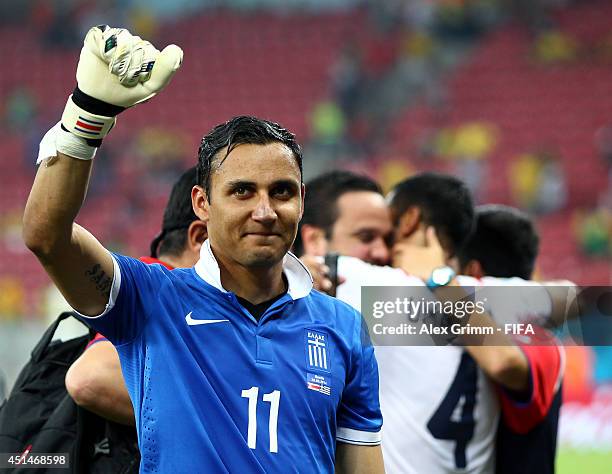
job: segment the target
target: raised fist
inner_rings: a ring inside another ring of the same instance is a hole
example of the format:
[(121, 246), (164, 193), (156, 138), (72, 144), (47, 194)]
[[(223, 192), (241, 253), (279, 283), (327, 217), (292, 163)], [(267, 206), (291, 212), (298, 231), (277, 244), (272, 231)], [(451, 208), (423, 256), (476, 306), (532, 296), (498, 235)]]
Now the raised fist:
[(104, 25), (91, 28), (85, 38), (77, 69), (76, 77), (78, 86), (68, 100), (62, 119), (62, 127), (77, 136), (92, 140), (101, 140), (115, 124), (115, 116), (127, 108), (152, 98), (167, 85), (182, 63), (183, 51), (177, 45), (170, 45), (160, 52), (151, 43), (131, 34), (127, 30)]

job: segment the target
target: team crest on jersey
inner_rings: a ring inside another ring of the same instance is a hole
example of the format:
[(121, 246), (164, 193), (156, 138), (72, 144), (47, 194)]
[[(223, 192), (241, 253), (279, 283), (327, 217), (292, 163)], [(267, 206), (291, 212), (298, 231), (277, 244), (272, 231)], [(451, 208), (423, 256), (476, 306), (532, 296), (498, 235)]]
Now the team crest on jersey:
[(307, 367), (310, 369), (319, 370), (329, 372), (331, 363), (330, 357), (331, 351), (329, 344), (329, 339), (327, 333), (309, 329), (305, 330), (306, 351)]
[(330, 378), (322, 375), (307, 373), (307, 378), (306, 380), (307, 388), (311, 390), (316, 391), (329, 396), (331, 393)]

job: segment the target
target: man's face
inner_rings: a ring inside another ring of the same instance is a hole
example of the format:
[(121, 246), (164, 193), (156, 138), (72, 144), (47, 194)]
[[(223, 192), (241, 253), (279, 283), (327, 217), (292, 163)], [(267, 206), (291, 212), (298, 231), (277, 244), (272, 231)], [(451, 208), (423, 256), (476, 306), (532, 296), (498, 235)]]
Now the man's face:
[(368, 191), (346, 192), (336, 201), (338, 216), (332, 228), (331, 236), (328, 242), (328, 250), (337, 252), (344, 255), (355, 257), (374, 264), (383, 265), (389, 262), (390, 254), (388, 245), (392, 234), (392, 226), (390, 213), (383, 197), (379, 193)]
[(218, 152), (223, 163), (211, 173), (210, 200), (204, 203), (205, 218), (207, 222), (209, 239), (217, 257), (226, 265), (232, 262), (248, 268), (271, 266), (280, 262), (292, 245), (303, 210), (303, 189), (299, 167), (290, 149), (281, 143), (272, 143), (267, 145), (245, 144), (237, 146), (224, 160), (225, 150)]

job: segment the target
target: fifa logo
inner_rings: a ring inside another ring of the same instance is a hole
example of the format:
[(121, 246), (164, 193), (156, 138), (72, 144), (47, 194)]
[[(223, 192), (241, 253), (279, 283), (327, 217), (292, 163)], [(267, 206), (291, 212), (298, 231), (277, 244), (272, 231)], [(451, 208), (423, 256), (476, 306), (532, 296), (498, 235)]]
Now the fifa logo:
[(318, 369), (328, 370), (328, 364), (326, 346), (326, 335), (315, 331), (307, 330), (307, 337), (308, 361), (310, 368), (320, 368)]

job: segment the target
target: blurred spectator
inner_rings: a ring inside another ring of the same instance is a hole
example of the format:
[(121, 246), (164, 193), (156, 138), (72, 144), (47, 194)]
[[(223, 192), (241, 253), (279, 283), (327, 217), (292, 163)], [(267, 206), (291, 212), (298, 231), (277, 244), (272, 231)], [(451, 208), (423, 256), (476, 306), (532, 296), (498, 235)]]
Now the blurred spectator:
[(587, 403), (592, 399), (594, 387), (593, 380), (593, 369), (594, 361), (592, 348), (583, 346), (572, 345), (571, 341), (564, 341), (564, 346), (566, 354), (566, 363), (563, 388), (563, 396), (564, 402), (570, 402), (574, 401)]
[(332, 101), (320, 101), (314, 105), (309, 117), (310, 137), (310, 141), (303, 151), (308, 158), (309, 165), (306, 170), (308, 176), (315, 176), (321, 173), (342, 156), (352, 154), (350, 145), (345, 136), (345, 131), (347, 124), (344, 113), (339, 105)]
[(414, 0), (409, 2), (404, 2), (403, 11), (403, 17), (406, 24), (412, 30), (430, 30), (434, 22), (436, 14), (436, 9), (437, 7), (435, 3), (429, 0)]
[(311, 123), (312, 137), (317, 143), (333, 146), (338, 145), (342, 139), (344, 133), (345, 125), (344, 115), (342, 111), (334, 102), (328, 101), (323, 101), (315, 105), (311, 115)]
[(364, 84), (364, 80), (362, 70), (362, 60), (360, 52), (355, 43), (351, 43), (342, 50), (339, 58), (332, 67), (331, 72), (331, 78), (334, 95), (337, 99), (338, 103), (345, 115), (350, 116), (356, 112), (360, 101)]
[(434, 108), (437, 104), (430, 98), (439, 95), (440, 83), (436, 76), (437, 72), (437, 55), (440, 50), (436, 41), (426, 30), (410, 30), (405, 33), (401, 39), (398, 63), (396, 70), (397, 82), (396, 88), (399, 92), (399, 104), (407, 102), (401, 98), (418, 99), (424, 96)]
[(526, 153), (519, 156), (511, 163), (509, 171), (510, 188), (512, 193), (515, 204), (520, 208), (528, 210), (533, 208), (536, 200), (537, 191), (539, 184), (540, 162), (535, 154), (531, 153)]
[(434, 51), (436, 45), (434, 40), (428, 33), (421, 31), (416, 31), (414, 32), (409, 32), (405, 37), (403, 41), (402, 50), (401, 50), (404, 55), (411, 58), (430, 58)]
[(7, 320), (17, 319), (25, 314), (25, 290), (20, 279), (16, 277), (7, 276), (0, 278), (0, 318)]
[(449, 151), (450, 158), (456, 162), (455, 174), (463, 180), (471, 191), (476, 202), (482, 202), (484, 197), (484, 188), (483, 184), (486, 179), (486, 160), (496, 145), (497, 139), (497, 133), (494, 127), (490, 124), (482, 122), (465, 123), (457, 127), (454, 131), (453, 143)]
[(131, 10), (129, 17), (129, 22), (131, 26), (130, 30), (144, 38), (155, 38), (158, 28), (158, 24), (156, 18), (153, 16), (151, 11), (144, 6)]
[(584, 213), (578, 212), (575, 216), (575, 227), (578, 241), (582, 250), (587, 256), (596, 257), (607, 257), (612, 255), (612, 210), (602, 207), (589, 213)]
[(457, 39), (473, 38), (483, 32), (486, 22), (481, 21), (480, 11), (475, 4), (478, 2), (464, 1), (444, 1), (439, 4), (436, 17), (436, 30), (440, 36)]
[(368, 35), (362, 47), (364, 72), (371, 83), (369, 87), (375, 87), (374, 82), (380, 79), (385, 73), (389, 72), (390, 68), (394, 65), (398, 55), (398, 39), (397, 35), (380, 31), (375, 31)]
[[(78, 2), (47, 2), (43, 1), (37, 2), (37, 7), (36, 20), (40, 22), (45, 22), (45, 28), (41, 30), (42, 34), (42, 43), (48, 47), (59, 47), (69, 49), (74, 49), (74, 47), (82, 42), (82, 36), (75, 17), (75, 13), (78, 6)], [(52, 8), (48, 9), (50, 3)]]
[(535, 42), (534, 51), (536, 59), (544, 63), (554, 63), (570, 61), (576, 58), (578, 51), (578, 43), (568, 35), (558, 30), (551, 30), (543, 33), (538, 36)]
[(403, 7), (403, 0), (367, 0), (365, 3), (368, 10), (369, 20), (379, 32), (392, 30), (398, 23), (400, 21)]
[(567, 199), (566, 179), (557, 154), (549, 151), (522, 154), (511, 163), (509, 173), (511, 191), (513, 195), (515, 203), (520, 207), (531, 212), (546, 214), (560, 210), (565, 206)]
[(559, 161), (559, 157), (556, 153), (544, 152), (539, 155), (541, 162), (539, 184), (537, 195), (536, 207), (533, 211), (544, 214), (554, 212), (563, 208), (567, 201), (567, 191), (565, 175), (562, 167)]
[(3, 215), (0, 216), (0, 237), (3, 241), (1, 243), (9, 252), (26, 254), (27, 250), (23, 244), (22, 231), (22, 210), (6, 210)]
[(20, 131), (27, 130), (30, 123), (37, 114), (36, 100), (30, 91), (25, 87), (19, 87), (10, 92), (6, 100), (5, 111), (5, 120), (9, 128), (15, 131)]
[(543, 0), (510, 0), (509, 2), (512, 11), (518, 18), (532, 33), (536, 34), (539, 32), (550, 23), (547, 16)]
[(477, 202), (482, 202), (484, 189), (483, 184), (486, 180), (486, 161), (489, 155), (493, 150), (497, 142), (497, 132), (494, 126), (485, 122), (469, 122), (455, 127), (443, 128), (434, 134), (430, 134), (430, 138), (433, 142), (423, 144), (423, 152), (431, 153), (453, 163), (454, 173), (464, 181), (469, 188)]
[(390, 191), (395, 185), (414, 174), (416, 171), (406, 160), (398, 159), (386, 159), (379, 168), (377, 173), (378, 177), (377, 181), (385, 192)]
[(175, 177), (181, 172), (184, 167), (182, 162), (185, 157), (191, 155), (192, 151), (188, 144), (188, 138), (178, 131), (167, 127), (163, 128), (159, 127), (145, 127), (138, 132), (132, 143), (132, 152), (134, 156), (138, 157), (142, 169), (146, 170), (147, 178), (156, 181), (160, 184), (169, 185)]

